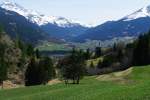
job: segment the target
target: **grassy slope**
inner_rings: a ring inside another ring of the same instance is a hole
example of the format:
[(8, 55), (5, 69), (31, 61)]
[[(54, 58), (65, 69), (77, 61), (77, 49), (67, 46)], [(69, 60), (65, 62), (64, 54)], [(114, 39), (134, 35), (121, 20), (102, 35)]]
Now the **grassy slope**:
[[(133, 71), (127, 72), (129, 71), (124, 72), (109, 74), (110, 76), (114, 75), (114, 78), (118, 77), (122, 77), (123, 80), (128, 82), (123, 82), (123, 84), (119, 81), (118, 80), (112, 81), (113, 80), (105, 81), (101, 81), (100, 76), (95, 76), (87, 77), (82, 80), (80, 85), (69, 85), (67, 86), (63, 84), (58, 84), (50, 86), (39, 86), (24, 88), (9, 90), (1, 90), (0, 93), (0, 100), (150, 100), (150, 66), (146, 66), (144, 67), (136, 67), (131, 70)], [(129, 74), (124, 75), (122, 74), (127, 73)]]
[(101, 57), (99, 57), (99, 58), (87, 60), (86, 63), (89, 68), (90, 65), (92, 61), (94, 65), (94, 66), (98, 66), (97, 65), (100, 59), (102, 62), (103, 58)]

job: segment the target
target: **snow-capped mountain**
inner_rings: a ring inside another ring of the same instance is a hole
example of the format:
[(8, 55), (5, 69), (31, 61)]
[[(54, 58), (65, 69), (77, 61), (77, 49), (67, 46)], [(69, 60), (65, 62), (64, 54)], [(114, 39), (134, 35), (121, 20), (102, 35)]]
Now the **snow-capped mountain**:
[(70, 38), (75, 37), (79, 35), (84, 34), (87, 29), (89, 29), (90, 28), (85, 25), (79, 23), (79, 22), (67, 19), (63, 17), (57, 17), (51, 16), (47, 16), (36, 11), (30, 10), (27, 9), (13, 2), (10, 2), (10, 0), (6, 1), (5, 1), (1, 3), (0, 4), (0, 8), (5, 9), (7, 11), (11, 11), (16, 13), (19, 14), (19, 15), (24, 17), (30, 22), (37, 25), (38, 26), (46, 33), (48, 33), (49, 36), (64, 40), (70, 40)]
[(109, 21), (97, 26), (93, 28), (91, 28), (88, 30), (87, 30), (85, 34), (82, 34), (77, 37), (74, 38), (74, 40), (80, 42), (84, 42), (84, 41), (89, 39), (90, 40), (107, 40), (112, 39), (118, 37), (134, 36), (135, 37), (139, 36), (139, 35), (149, 31), (150, 29), (150, 5), (145, 7), (144, 7), (131, 14), (124, 17), (116, 21)]
[(13, 2), (7, 1), (5, 1), (1, 3), (0, 6), (1, 7), (7, 10), (16, 12), (21, 15), (28, 19), (30, 21), (39, 25), (40, 26), (45, 25), (49, 23), (58, 25), (60, 27), (72, 27), (80, 24), (80, 23), (75, 21), (69, 20), (65, 18), (61, 17), (47, 16), (40, 13), (36, 11), (26, 9), (23, 7)]
[(135, 12), (127, 16), (122, 19), (124, 21), (128, 21), (133, 20), (144, 17), (150, 17), (150, 5), (148, 6), (146, 6)]
[(21, 40), (22, 38), (22, 41), (34, 44), (40, 42), (38, 41), (47, 40), (52, 40), (52, 38), (37, 25), (33, 23), (32, 23), (29, 21), (24, 17), (15, 12), (14, 12), (7, 10), (4, 9), (0, 7), (0, 25), (2, 25), (5, 31), (10, 37), (14, 39), (14, 37), (15, 39), (18, 34)]
[[(18, 24), (18, 28), (20, 24), (16, 17), (13, 17), (6, 14), (10, 11), (18, 14), (17, 17), (19, 17), (21, 22), (22, 17), (26, 18), (24, 20), (25, 24), (26, 23), (30, 22), (30, 26), (38, 26), (37, 28), (44, 33), (48, 33), (46, 35), (48, 34), (48, 36), (58, 38), (56, 39), (60, 39), (68, 41), (74, 41), (83, 42), (86, 40), (107, 40), (112, 39), (118, 37), (138, 36), (139, 34), (147, 32), (149, 29), (150, 31), (150, 6), (147, 6), (142, 8), (131, 14), (124, 17), (119, 20), (115, 21), (109, 21), (95, 27), (86, 27), (86, 26), (74, 21), (61, 17), (47, 16), (35, 11), (26, 9), (19, 5), (15, 3), (6, 1), (0, 4), (0, 8), (3, 8), (5, 13), (6, 18), (7, 17), (9, 16), (12, 20), (12, 22), (14, 18)], [(8, 24), (13, 22), (6, 23), (9, 21), (5, 21), (4, 24)], [(25, 33), (20, 30), (21, 32), (19, 33)], [(30, 34), (30, 30), (28, 34), (29, 36)]]

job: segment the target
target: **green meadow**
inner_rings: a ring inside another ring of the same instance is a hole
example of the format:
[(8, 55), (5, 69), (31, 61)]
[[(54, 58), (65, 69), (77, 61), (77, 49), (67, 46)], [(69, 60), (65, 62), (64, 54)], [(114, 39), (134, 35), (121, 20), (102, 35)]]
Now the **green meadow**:
[(7, 90), (0, 90), (0, 100), (150, 100), (150, 66), (143, 66), (141, 67), (134, 67), (121, 72), (117, 72), (105, 75), (99, 76), (89, 76), (84, 78), (79, 85), (74, 85), (72, 84), (66, 85), (62, 82), (54, 85), (38, 86), (22, 88)]

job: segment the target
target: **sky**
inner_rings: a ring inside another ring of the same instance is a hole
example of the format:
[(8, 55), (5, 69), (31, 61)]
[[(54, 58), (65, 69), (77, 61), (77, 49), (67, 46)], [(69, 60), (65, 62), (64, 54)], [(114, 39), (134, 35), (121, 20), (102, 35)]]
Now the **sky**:
[[(71, 19), (76, 20), (84, 24), (86, 24), (95, 25), (100, 24), (106, 21), (117, 20), (127, 15), (132, 13), (137, 10), (147, 5), (150, 5), (150, 0), (8, 0), (15, 2), (28, 9), (36, 10), (36, 11), (40, 12), (49, 16), (59, 16)], [(6, 1), (4, 0), (0, 0), (0, 2), (2, 1)]]

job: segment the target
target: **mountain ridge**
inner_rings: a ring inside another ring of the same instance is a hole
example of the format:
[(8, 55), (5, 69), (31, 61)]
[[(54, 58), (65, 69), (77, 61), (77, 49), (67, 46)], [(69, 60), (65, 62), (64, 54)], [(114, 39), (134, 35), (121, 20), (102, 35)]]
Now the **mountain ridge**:
[(134, 36), (135, 37), (139, 36), (141, 34), (145, 33), (150, 30), (150, 6), (145, 6), (147, 7), (144, 7), (118, 20), (114, 21), (108, 21), (104, 23), (93, 28), (90, 28), (90, 29), (86, 31), (86, 33), (82, 35), (82, 34), (77, 37), (74, 38), (73, 41), (78, 42), (85, 42), (87, 40), (107, 40), (112, 39), (118, 37)]
[(40, 26), (44, 25), (49, 24), (49, 23), (58, 25), (60, 27), (73, 27), (74, 24), (74, 26), (78, 25), (81, 25), (86, 27), (88, 27), (80, 23), (79, 22), (64, 18), (65, 17), (51, 16), (47, 16), (38, 12), (33, 10), (29, 10), (25, 8), (14, 2), (9, 1), (5, 1), (1, 3), (0, 6), (5, 9), (8, 10), (16, 12), (21, 15), (25, 17), (30, 20), (30, 21), (39, 25)]
[(67, 18), (61, 17), (47, 16), (32, 10), (29, 10), (13, 2), (7, 1), (0, 3), (0, 7), (8, 11), (16, 12), (17, 13), (21, 16), (25, 17), (27, 20), (28, 21), (32, 23), (37, 25), (40, 29), (41, 30), (45, 33), (47, 33), (47, 35), (61, 40), (66, 41), (66, 40), (68, 41), (71, 39), (69, 38), (75, 37), (84, 33), (89, 27), (81, 25), (80, 23), (70, 20), (66, 19)]
[(64, 41), (69, 42), (82, 42), (88, 40), (107, 40), (112, 39), (118, 37), (122, 37), (131, 36), (131, 37), (135, 36), (135, 37), (142, 33), (143, 33), (147, 32), (150, 28), (150, 6), (146, 6), (116, 21), (108, 21), (102, 24), (98, 25), (94, 27), (88, 27), (77, 22), (75, 22), (71, 20), (69, 20), (63, 17), (61, 17), (47, 16), (32, 10), (25, 9), (25, 8), (15, 3), (6, 1), (8, 2), (1, 3), (0, 6), (0, 7), (8, 11), (16, 12), (17, 13), (21, 16), (25, 17), (27, 21), (28, 21), (35, 25), (39, 27), (39, 30), (41, 30), (41, 33), (46, 33), (44, 34), (48, 36), (46, 37), (52, 37), (57, 38)]
[(126, 21), (134, 20), (135, 19), (145, 17), (150, 17), (150, 5), (149, 5), (147, 6), (146, 6), (140, 9), (129, 15), (128, 15), (121, 19), (121, 20)]

